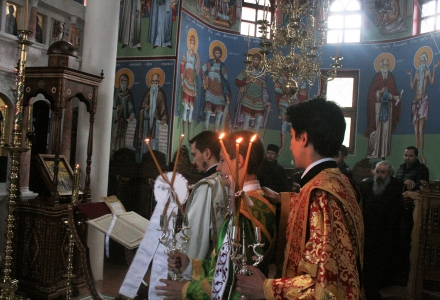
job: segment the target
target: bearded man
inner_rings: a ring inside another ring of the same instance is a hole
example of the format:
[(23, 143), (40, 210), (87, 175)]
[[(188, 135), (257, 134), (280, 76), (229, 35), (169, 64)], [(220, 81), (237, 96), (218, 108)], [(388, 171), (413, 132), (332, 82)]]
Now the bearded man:
[(159, 73), (154, 73), (151, 78), (150, 88), (145, 93), (143, 97), (139, 113), (137, 128), (138, 128), (138, 149), (140, 149), (140, 158), (142, 158), (143, 153), (147, 152), (148, 149), (144, 141), (146, 138), (150, 139), (150, 145), (153, 150), (159, 150), (159, 124), (167, 124), (168, 120), (168, 116), (166, 98), (164, 91), (159, 87), (160, 77)]
[(432, 75), (429, 69), (428, 54), (424, 52), (420, 54), (418, 68), (413, 78), (411, 70), (406, 70), (410, 77), (410, 86), (412, 91), (416, 86), (416, 91), (412, 106), (412, 120), (415, 131), (415, 136), (416, 146), (420, 151), (420, 157), (423, 164), (426, 164), (426, 160), (423, 154), (424, 146), (424, 129), (425, 121), (428, 117), (428, 109), (429, 105), (428, 96), (426, 90), (428, 83), (433, 86), (435, 79), (435, 71), (438, 66), (440, 61), (435, 63), (433, 68)]
[(364, 286), (367, 299), (380, 299), (379, 291), (386, 286), (393, 284), (397, 271), (399, 247), (400, 228), (403, 211), (402, 186), (402, 181), (392, 176), (394, 171), (392, 165), (389, 161), (381, 161), (376, 164), (373, 177), (364, 180), (361, 184), (360, 189), (362, 197), (363, 215), (365, 233), (364, 264)]
[[(374, 77), (371, 83), (368, 94), (368, 104), (367, 108), (368, 122), (368, 126), (363, 135), (369, 139), (367, 154), (367, 158), (384, 158), (390, 155), (392, 133), (394, 132), (401, 116), (401, 108), (400, 95), (397, 89), (394, 77), (390, 70), (390, 59), (384, 58), (380, 61), (381, 69)], [(386, 118), (382, 117), (386, 114)]]
[(133, 97), (131, 90), (128, 88), (129, 84), (129, 78), (127, 74), (122, 74), (119, 78), (119, 87), (115, 92), (114, 96), (113, 115), (112, 138), (111, 150), (112, 156), (115, 151), (121, 148), (126, 148), (125, 139), (127, 131), (128, 121), (126, 120), (133, 120), (135, 116)]

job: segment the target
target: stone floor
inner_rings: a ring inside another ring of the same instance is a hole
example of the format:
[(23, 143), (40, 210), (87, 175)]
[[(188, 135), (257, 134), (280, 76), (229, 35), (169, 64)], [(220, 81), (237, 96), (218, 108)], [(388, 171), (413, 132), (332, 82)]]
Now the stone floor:
[[(104, 276), (103, 280), (97, 282), (97, 285), (102, 294), (108, 299), (112, 299), (118, 295), (119, 289), (121, 285), (129, 266), (124, 262), (119, 262), (114, 260), (110, 260), (106, 259), (104, 263)], [(382, 299), (393, 300), (411, 300), (412, 298), (408, 296), (406, 286), (389, 286), (381, 291)], [(77, 299), (84, 300), (90, 299), (88, 290), (85, 286), (80, 289), (80, 294)], [(274, 267), (270, 270), (274, 271)]]

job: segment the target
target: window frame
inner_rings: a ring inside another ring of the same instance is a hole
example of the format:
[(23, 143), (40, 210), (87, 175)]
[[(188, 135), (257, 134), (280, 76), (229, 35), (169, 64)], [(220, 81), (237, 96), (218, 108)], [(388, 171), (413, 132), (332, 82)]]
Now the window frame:
[[(259, 2), (259, 4), (253, 3), (249, 3), (245, 1), (242, 1), (242, 9), (245, 7), (253, 9), (255, 9), (254, 21), (251, 21), (247, 19), (245, 20), (244, 21), (242, 17), (241, 24), (241, 26), (244, 26), (249, 23), (254, 24), (254, 32), (249, 32), (249, 36), (251, 37), (255, 37), (259, 38), (261, 36), (257, 36), (259, 24), (257, 24), (258, 20), (258, 12), (260, 11), (264, 11), (264, 5), (262, 5), (266, 2), (263, 0), (255, 0), (255, 2)], [(273, 0), (268, 0), (270, 1), (265, 1), (270, 3), (269, 12), (271, 15), (271, 21), (273, 21), (274, 17), (274, 10), (275, 12), (274, 5), (275, 1)], [(271, 32), (267, 35), (271, 36)]]
[[(327, 35), (325, 40), (325, 44), (336, 44), (343, 43), (345, 44), (360, 43), (362, 42), (362, 38), (363, 26), (364, 28), (362, 17), (363, 15), (364, 5), (363, 1), (357, 0), (350, 0), (353, 1), (357, 1), (359, 5), (360, 9), (356, 11), (343, 9), (343, 11), (331, 11), (330, 9), (334, 2), (338, 0), (331, 1), (327, 15), (327, 19), (332, 16), (336, 16), (340, 18), (343, 18), (344, 22), (343, 27), (339, 29), (332, 29), (327, 26)], [(345, 22), (345, 18), (350, 15), (359, 15), (361, 18), (360, 27), (358, 28), (346, 27)], [(345, 42), (345, 34), (346, 30), (352, 30), (355, 29), (359, 30), (359, 42)], [(327, 37), (330, 30), (340, 30), (341, 33), (338, 37), (338, 42), (334, 43), (329, 43)]]
[[(359, 90), (359, 84), (360, 70), (339, 70), (336, 78), (353, 78), (353, 82), (352, 107), (341, 107), (343, 113), (345, 118), (351, 118), (350, 130), (349, 145), (347, 148), (349, 154), (354, 155), (355, 150), (356, 134), (357, 117)], [(328, 71), (332, 71), (332, 69), (320, 69), (321, 75), (323, 76), (320, 80), (319, 90), (321, 95), (326, 94), (328, 81), (324, 76), (326, 76)]]
[[(433, 32), (438, 31), (440, 30), (440, 24), (439, 25), (437, 21), (438, 21), (440, 20), (440, 4), (438, 0), (434, 0), (435, 4), (435, 12), (431, 15), (427, 16), (423, 16), (422, 11), (423, 13), (423, 6), (432, 1), (430, 0), (423, 0), (425, 1), (420, 1), (420, 9), (416, 10), (418, 11), (417, 15), (413, 16), (418, 18), (418, 23), (417, 21), (418, 28), (417, 33), (420, 34), (425, 34)], [(433, 18), (434, 20), (434, 27), (432, 30), (421, 33), (422, 27), (422, 23), (429, 18)], [(439, 29), (436, 29), (437, 26)]]

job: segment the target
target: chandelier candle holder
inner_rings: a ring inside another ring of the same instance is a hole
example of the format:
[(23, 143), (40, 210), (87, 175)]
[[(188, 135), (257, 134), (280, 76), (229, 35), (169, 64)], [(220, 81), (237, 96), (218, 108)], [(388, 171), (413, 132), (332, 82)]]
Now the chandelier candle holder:
[[(161, 236), (159, 238), (159, 242), (166, 247), (165, 252), (167, 254), (184, 252), (185, 244), (189, 241), (190, 237), (186, 232), (186, 230), (190, 229), (188, 217), (184, 210), (182, 205), (187, 198), (188, 194), (188, 187), (186, 179), (184, 177), (177, 173), (177, 162), (184, 135), (181, 135), (173, 172), (163, 173), (163, 172), (159, 164), (149, 143), (149, 139), (145, 140), (146, 144), (160, 174), (156, 181), (154, 190), (155, 196), (158, 201), (165, 200), (166, 203), (160, 216), (160, 222), (158, 230), (162, 232)], [(176, 281), (180, 280), (181, 276), (179, 270), (175, 269), (170, 276), (170, 279)], [(171, 205), (177, 206), (177, 212), (174, 212), (172, 208), (170, 213), (168, 212)], [(180, 243), (178, 237), (182, 241)]]
[(319, 68), (322, 64), (322, 46), (325, 40), (327, 29), (327, 14), (329, 6), (329, 0), (310, 0), (306, 1), (294, 0), (278, 0), (274, 10), (283, 12), (283, 21), (278, 25), (276, 16), (271, 24), (267, 19), (269, 7), (264, 2), (263, 19), (258, 21), (258, 29), (261, 34), (260, 51), (262, 58), (260, 71), (256, 73), (252, 66), (252, 54), (247, 53), (245, 63), (248, 77), (259, 77), (269, 73), (275, 82), (280, 81), (283, 85), (283, 92), (288, 96), (293, 95), (297, 92), (299, 83), (305, 81), (312, 87), (317, 77), (332, 81), (337, 75), (337, 70), (343, 66), (339, 63), (343, 58), (338, 55), (331, 57), (335, 62), (330, 65), (333, 69), (322, 76)]
[[(11, 160), (11, 172), (9, 178), (10, 181), (8, 190), (9, 194), (7, 222), (6, 229), (6, 243), (3, 262), (3, 275), (0, 284), (1, 291), (0, 295), (0, 299), (14, 299), (18, 298), (15, 294), (18, 289), (18, 280), (11, 278), (12, 258), (13, 247), (12, 243), (14, 235), (14, 221), (15, 223), (14, 213), (16, 201), (20, 198), (20, 180), (19, 176), (20, 172), (21, 154), (30, 148), (22, 146), (22, 123), (24, 86), (25, 78), (25, 72), (28, 48), (32, 44), (28, 39), (28, 35), (32, 32), (28, 30), (18, 30), (18, 38), (17, 42), (20, 46), (20, 58), (18, 63), (18, 67), (16, 85), (14, 94), (15, 98), (14, 114), (12, 136), (12, 140), (11, 145), (6, 145), (2, 139), (1, 147), (10, 152)], [(1, 136), (7, 136), (4, 131)]]

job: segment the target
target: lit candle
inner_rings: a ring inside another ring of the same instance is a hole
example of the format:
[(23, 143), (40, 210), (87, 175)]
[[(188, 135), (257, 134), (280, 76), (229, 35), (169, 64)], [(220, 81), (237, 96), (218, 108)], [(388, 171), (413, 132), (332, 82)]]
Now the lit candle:
[(28, 109), (28, 121), (27, 128), (28, 126), (27, 131), (28, 133), (33, 131), (32, 127), (33, 115), (33, 104), (32, 106), (29, 102)]
[(237, 190), (241, 190), (241, 187), (239, 183), (239, 147), (240, 143), (242, 140), (242, 138), (238, 138), (236, 141), (236, 153), (235, 157), (236, 161), (236, 177), (237, 181), (236, 182), (236, 187), (239, 189)]
[(6, 138), (6, 134), (5, 132), (6, 128), (7, 116), (8, 111), (7, 109), (7, 105), (6, 105), (4, 106), (3, 107), (3, 119), (2, 123), (1, 134), (0, 138), (4, 139)]
[[(229, 158), (229, 156), (226, 150), (224, 145), (223, 140), (222, 140), (225, 134), (226, 133), (222, 133), (219, 137), (221, 146), (222, 149), (229, 169), (231, 173), (231, 176), (234, 177), (233, 174), (232, 175), (233, 170), (231, 166), (232, 166), (231, 162)], [(235, 178), (234, 179), (234, 181), (237, 182)]]
[(24, 23), (24, 30), (27, 30), (28, 18), (28, 0), (26, 0), (25, 5)]
[(241, 186), (243, 187), (245, 179), (245, 176), (247, 172), (248, 162), (249, 164), (249, 158), (252, 146), (253, 141), (254, 141), (257, 136), (257, 134), (255, 134), (250, 140), (248, 147), (245, 161), (244, 168), (245, 173), (244, 174), (241, 182)]
[(153, 160), (155, 163), (156, 167), (158, 170), (161, 176), (165, 182), (171, 185), (167, 178), (164, 174), (155, 156), (153, 151), (150, 146), (149, 141), (149, 139), (145, 139), (145, 142), (153, 159)]
[(173, 173), (172, 176), (171, 185), (175, 184), (174, 183), (175, 178), (177, 171), (177, 167), (180, 153), (181, 145), (182, 147), (182, 142), (184, 138), (184, 134), (181, 134), (179, 142), (179, 145), (177, 151), (176, 157), (174, 163)]
[(75, 168), (74, 175), (74, 181), (73, 183), (74, 191), (77, 191), (79, 188), (80, 178), (81, 174), (81, 170), (79, 166), (79, 164), (77, 164)]

